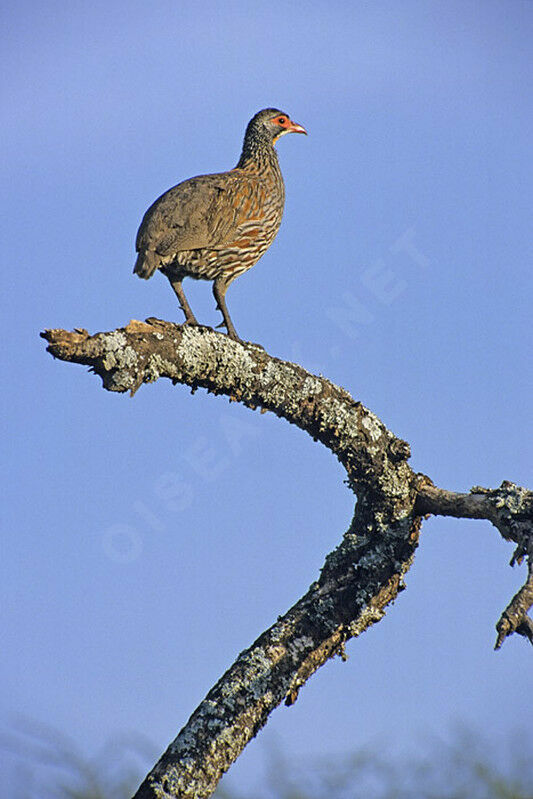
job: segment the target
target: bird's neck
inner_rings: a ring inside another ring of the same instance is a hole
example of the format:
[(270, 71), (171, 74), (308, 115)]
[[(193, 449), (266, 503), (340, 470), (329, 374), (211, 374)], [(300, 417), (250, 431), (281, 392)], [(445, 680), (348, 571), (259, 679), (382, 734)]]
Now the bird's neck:
[(244, 140), (243, 149), (239, 160), (236, 167), (247, 171), (262, 174), (269, 171), (273, 172), (281, 177), (281, 173), (278, 160), (277, 154), (271, 141), (249, 133), (248, 132)]

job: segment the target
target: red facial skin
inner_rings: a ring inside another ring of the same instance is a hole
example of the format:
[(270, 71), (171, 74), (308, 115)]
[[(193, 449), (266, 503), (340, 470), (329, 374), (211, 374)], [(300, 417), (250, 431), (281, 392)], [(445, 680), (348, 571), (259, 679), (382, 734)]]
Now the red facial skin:
[(280, 115), (270, 120), (284, 130), (282, 132), (293, 133), (302, 133), (307, 135), (307, 131), (299, 124), (294, 122), (284, 115)]

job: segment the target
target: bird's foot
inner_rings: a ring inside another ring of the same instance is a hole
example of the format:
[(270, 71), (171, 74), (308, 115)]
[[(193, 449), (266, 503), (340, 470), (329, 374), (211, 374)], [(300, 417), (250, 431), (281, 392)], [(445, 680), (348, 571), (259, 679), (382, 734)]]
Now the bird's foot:
[(150, 316), (145, 319), (146, 324), (156, 323), (154, 324), (161, 323), (165, 323), (165, 320), (160, 319), (156, 317)]
[(193, 320), (186, 320), (182, 324), (182, 326), (192, 327), (200, 329), (211, 330), (212, 332), (213, 327), (209, 325), (200, 323), (195, 319)]
[(226, 328), (228, 337), (233, 340), (243, 344), (246, 343), (238, 335), (233, 327), (229, 328), (224, 320), (222, 322), (215, 326), (215, 330), (222, 328)]
[[(227, 336), (231, 339), (237, 342), (247, 346), (251, 346), (265, 351), (265, 348), (261, 345), (257, 343), (241, 339), (236, 333), (235, 329), (231, 332), (227, 331)], [(226, 327), (225, 321), (215, 327), (215, 329)]]
[(157, 318), (158, 317), (149, 317), (145, 319), (146, 323), (153, 326), (156, 325), (165, 326), (169, 324), (174, 324), (165, 320)]

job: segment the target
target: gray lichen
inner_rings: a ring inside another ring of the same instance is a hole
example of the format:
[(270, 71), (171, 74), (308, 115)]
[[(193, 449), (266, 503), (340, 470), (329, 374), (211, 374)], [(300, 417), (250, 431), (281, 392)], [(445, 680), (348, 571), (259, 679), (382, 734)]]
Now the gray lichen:
[[(392, 434), (378, 418), (342, 388), (294, 364), (273, 358), (256, 345), (242, 344), (210, 330), (147, 319), (147, 323), (132, 321), (125, 329), (89, 336), (86, 330), (45, 332), (50, 352), (57, 357), (90, 366), (101, 377), (107, 390), (136, 392), (140, 385), (163, 378), (231, 397), (254, 409), (258, 406), (288, 420), (328, 447), (346, 468), (347, 482), (358, 496), (352, 523), (335, 550), (328, 555), (319, 577), (300, 600), (235, 661), (210, 692), (141, 786), (134, 799), (203, 799), (210, 796), (220, 778), (248, 742), (266, 722), (271, 711), (282, 702), (293, 703), (306, 680), (328, 659), (344, 652), (344, 643), (384, 617), (385, 609), (405, 587), (404, 580), (417, 548), (422, 513), (431, 512), (439, 500), (457, 516), (466, 505), (464, 497), (427, 495), (425, 506), (417, 503), (424, 487), (432, 486), (430, 479), (413, 473), (407, 461), (410, 453), (408, 444)], [(484, 511), (485, 494), (472, 495), (470, 514), (473, 518), (489, 518), (526, 547), (519, 510), (524, 499), (513, 484), (503, 484)], [(513, 615), (516, 603), (509, 613), (503, 635), (518, 627)]]

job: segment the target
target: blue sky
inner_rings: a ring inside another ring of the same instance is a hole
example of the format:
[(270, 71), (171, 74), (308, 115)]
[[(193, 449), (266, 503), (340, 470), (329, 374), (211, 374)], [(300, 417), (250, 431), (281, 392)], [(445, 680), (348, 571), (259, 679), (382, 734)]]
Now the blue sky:
[[(2, 415), (7, 438), (3, 509), (1, 706), (4, 727), (17, 711), (69, 734), (88, 755), (122, 732), (142, 731), (161, 751), (237, 653), (304, 592), (348, 525), (354, 503), (332, 454), (283, 421), (164, 382), (142, 388), (133, 399), (108, 393), (82, 368), (51, 361), (37, 335), (45, 326), (107, 330), (150, 315), (181, 321), (175, 297), (162, 275), (145, 284), (132, 275), (135, 233), (145, 208), (163, 191), (188, 176), (232, 167), (238, 158), (246, 122), (262, 106), (279, 106), (309, 130), (309, 137), (286, 137), (277, 144), (288, 196), (282, 229), (267, 255), (228, 290), (228, 305), (239, 334), (342, 384), (412, 446), (412, 465), (446, 488), (461, 490), (509, 479), (531, 487), (530, 263), (533, 4), (524, 0), (322, 3), (166, 2), (22, 3), (2, 12), (5, 35), (2, 54), (4, 124), (2, 149), (4, 382)], [(512, 551), (486, 522), (427, 521), (406, 590), (381, 623), (348, 647), (349, 661), (328, 663), (310, 682), (293, 708), (278, 710), (229, 775), (229, 784), (246, 791), (258, 783), (266, 749), (276, 744), (292, 756), (343, 751), (387, 739), (391, 748), (415, 747), (422, 737), (445, 735), (456, 722), (502, 737), (530, 722), (531, 656), (523, 640), (512, 639), (494, 655), (494, 623), (524, 576), (506, 566)], [(184, 284), (198, 319), (218, 323), (208, 283)]]

